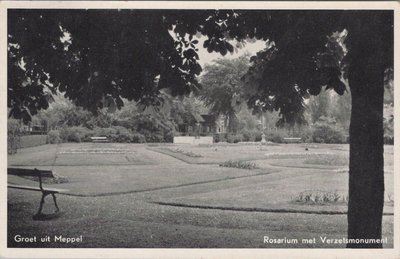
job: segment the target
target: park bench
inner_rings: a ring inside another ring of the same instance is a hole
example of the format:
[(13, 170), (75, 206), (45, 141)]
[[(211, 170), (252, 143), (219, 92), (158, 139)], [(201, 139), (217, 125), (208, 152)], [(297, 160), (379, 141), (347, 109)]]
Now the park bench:
[(289, 138), (283, 138), (283, 142), (286, 143), (301, 143), (302, 141), (302, 139), (298, 137), (293, 137)]
[(106, 137), (91, 137), (91, 141), (94, 142), (109, 142), (108, 138)]
[(42, 178), (54, 178), (53, 172), (49, 170), (28, 169), (16, 168), (8, 168), (7, 173), (11, 175), (21, 176), (25, 176), (38, 177), (39, 181), (39, 187), (23, 185), (8, 183), (8, 188), (12, 188), (24, 190), (34, 191), (38, 191), (42, 192), (42, 195), (38, 211), (33, 217), (33, 219), (42, 219), (46, 218), (46, 215), (42, 214), (43, 205), (45, 202), (45, 197), (48, 195), (52, 195), (54, 203), (56, 210), (54, 215), (60, 212), (60, 210), (57, 204), (55, 193), (60, 193), (68, 191), (66, 190), (50, 188), (44, 188), (42, 184)]

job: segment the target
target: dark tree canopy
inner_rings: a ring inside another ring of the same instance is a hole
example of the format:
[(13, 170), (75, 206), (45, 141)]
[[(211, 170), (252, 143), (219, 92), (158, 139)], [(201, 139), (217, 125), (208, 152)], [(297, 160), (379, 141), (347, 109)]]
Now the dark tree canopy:
[[(121, 98), (152, 104), (158, 103), (157, 96), (160, 89), (169, 88), (172, 94), (186, 94), (199, 87), (196, 77), (202, 70), (198, 63), (197, 42), (192, 36), (199, 33), (207, 37), (204, 44), (208, 51), (216, 51), (223, 55), (235, 49), (229, 40), (243, 41), (249, 37), (269, 41), (268, 47), (257, 55), (247, 77), (254, 90), (248, 97), (250, 106), (258, 99), (265, 101), (269, 108), (282, 111), (283, 122), (292, 122), (302, 118), (293, 114), (303, 112), (302, 97), (308, 94), (318, 94), (322, 86), (334, 88), (340, 95), (344, 90), (344, 84), (340, 81), (341, 69), (348, 63), (342, 62), (343, 52), (334, 41), (334, 37), (326, 38), (336, 31), (342, 31), (361, 21), (359, 17), (367, 19), (379, 19), (376, 23), (384, 23), (387, 33), (382, 34), (390, 39), (382, 39), (386, 50), (386, 66), (390, 66), (393, 61), (390, 54), (393, 47), (391, 16), (379, 12), (380, 19), (375, 12), (361, 11), (321, 11), (317, 13), (310, 11), (287, 11), (199, 10), (193, 11), (173, 10), (9, 10), (8, 20), (9, 58), (9, 95), (8, 104), (14, 117), (29, 119), (29, 114), (35, 115), (38, 109), (47, 108), (49, 97), (45, 88), (53, 89), (57, 88), (77, 104), (95, 112), (106, 104), (108, 100), (113, 100), (119, 108), (123, 105)], [(351, 49), (351, 41), (361, 40), (350, 33), (345, 42)], [(169, 31), (175, 32), (175, 40)]]

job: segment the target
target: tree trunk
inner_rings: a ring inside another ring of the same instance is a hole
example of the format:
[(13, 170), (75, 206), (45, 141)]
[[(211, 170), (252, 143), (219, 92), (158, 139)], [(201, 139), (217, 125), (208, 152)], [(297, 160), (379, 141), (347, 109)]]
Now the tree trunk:
[[(348, 239), (382, 239), (382, 217), (384, 201), (384, 175), (383, 144), (383, 102), (384, 80), (384, 66), (383, 68), (381, 41), (379, 37), (379, 32), (375, 34), (376, 30), (365, 30), (361, 28), (357, 37), (357, 44), (352, 44), (352, 61), (350, 65), (348, 77), (352, 96), (352, 107), (350, 127), (350, 153), (349, 188), (348, 221)], [(382, 248), (382, 243), (348, 243), (347, 248)]]

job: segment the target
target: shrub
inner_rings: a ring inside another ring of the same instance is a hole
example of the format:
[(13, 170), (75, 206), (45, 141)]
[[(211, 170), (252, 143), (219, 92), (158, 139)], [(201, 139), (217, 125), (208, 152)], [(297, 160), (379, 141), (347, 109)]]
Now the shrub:
[(227, 142), (230, 143), (237, 143), (242, 141), (243, 137), (243, 135), (241, 134), (227, 134), (226, 139)]
[(20, 141), (19, 136), (21, 132), (20, 131), (20, 125), (17, 119), (9, 118), (7, 122), (7, 130), (8, 128), (7, 137), (7, 144), (8, 152), (9, 154), (13, 154), (17, 153), (17, 149), (20, 148)]
[(110, 128), (94, 128), (93, 133), (94, 131), (94, 135), (99, 136), (104, 136), (108, 138), (111, 142), (122, 143), (145, 143), (146, 139), (144, 135), (137, 133), (132, 133), (132, 131), (122, 126), (114, 126)]
[(330, 125), (317, 125), (312, 134), (312, 138), (313, 142), (318, 143), (345, 143), (346, 141), (346, 137), (344, 133), (339, 129)]
[(65, 128), (60, 129), (60, 136), (63, 142), (73, 142), (90, 141), (90, 137), (93, 136), (93, 131), (85, 127), (77, 126), (73, 127)]
[(301, 137), (303, 143), (312, 143), (313, 141), (313, 130), (310, 128), (303, 128), (300, 133), (300, 137)]
[(152, 132), (148, 130), (141, 130), (139, 133), (143, 135), (144, 135), (146, 142), (151, 143), (163, 143), (164, 141), (164, 136), (162, 132)]
[[(106, 137), (112, 142), (121, 143), (145, 143), (146, 139), (144, 135), (137, 133), (133, 133), (128, 129), (124, 127), (120, 126), (117, 126), (109, 128), (102, 128), (96, 127), (91, 130), (85, 127), (76, 127), (64, 128), (59, 132), (59, 136), (63, 142), (80, 142), (82, 141), (87, 142), (91, 142), (91, 137), (95, 136), (99, 136)], [(163, 139), (160, 135), (158, 139)]]
[(165, 131), (164, 134), (164, 142), (168, 143), (172, 143), (173, 141), (174, 135), (174, 131)]
[(343, 129), (337, 125), (335, 120), (333, 118), (321, 117), (320, 118), (314, 125), (314, 129), (312, 134), (313, 142), (320, 143), (345, 143), (346, 141), (346, 136)]
[(93, 130), (93, 134), (96, 136), (102, 136), (110, 138), (113, 136), (111, 135), (116, 135), (118, 132), (118, 130), (114, 128), (105, 128), (95, 127)]
[(131, 142), (134, 143), (146, 143), (146, 139), (144, 135), (137, 133), (133, 134), (131, 136)]
[(254, 142), (255, 138), (255, 136), (250, 132), (252, 131), (246, 130), (242, 132), (243, 137), (243, 141), (247, 142), (251, 141), (249, 142)]
[(260, 142), (262, 139), (262, 134), (260, 131), (259, 133), (255, 134), (255, 140), (254, 141), (256, 142)]
[(224, 162), (218, 165), (221, 167), (227, 167), (243, 169), (253, 169), (257, 168), (256, 164), (252, 162), (242, 161), (238, 160), (236, 161), (231, 160)]
[(310, 190), (309, 190), (301, 192), (298, 196), (292, 198), (292, 202), (293, 201), (297, 203), (310, 204), (319, 204), (321, 205), (329, 203), (337, 203), (341, 201), (346, 202), (347, 202), (347, 197), (338, 193), (337, 191), (328, 191)]
[(7, 121), (7, 125), (8, 135), (16, 135), (21, 132), (20, 131), (21, 126), (18, 120), (11, 118), (10, 117)]
[(226, 134), (222, 133), (218, 133), (213, 135), (214, 141), (216, 143), (222, 142), (226, 142)]
[(70, 132), (67, 136), (67, 142), (77, 142), (77, 143), (81, 142), (81, 138), (77, 132)]
[(261, 138), (262, 133), (258, 130), (246, 130), (242, 131), (242, 137), (243, 135), (242, 141), (248, 142), (252, 142), (261, 141), (262, 137)]
[(51, 144), (56, 144), (61, 142), (62, 141), (60, 135), (60, 131), (58, 130), (50, 130), (48, 134), (48, 142)]
[(112, 128), (114, 132), (115, 130), (115, 134), (123, 135), (127, 135), (133, 132), (130, 132), (132, 131), (126, 128), (127, 127), (120, 126), (113, 126)]
[(269, 141), (276, 143), (283, 143), (283, 139), (284, 137), (283, 133), (282, 133), (279, 131), (271, 131), (266, 134), (266, 140)]
[(37, 146), (44, 145), (47, 143), (48, 143), (47, 136), (48, 135), (23, 135), (25, 136), (20, 136), (17, 148), (24, 148)]

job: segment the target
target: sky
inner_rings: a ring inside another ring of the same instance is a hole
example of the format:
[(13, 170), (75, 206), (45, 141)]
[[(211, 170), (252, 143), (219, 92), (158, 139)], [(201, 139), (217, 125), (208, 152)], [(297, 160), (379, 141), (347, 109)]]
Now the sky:
[(202, 47), (205, 39), (203, 36), (202, 38), (198, 38), (199, 43), (197, 45), (199, 49), (198, 53), (199, 55), (199, 62), (203, 69), (205, 64), (211, 64), (213, 60), (215, 60), (219, 58), (224, 58), (233, 59), (238, 57), (242, 55), (247, 52), (254, 55), (255, 54), (260, 50), (264, 48), (265, 46), (265, 42), (263, 41), (248, 42), (242, 49), (238, 49), (238, 52), (233, 54), (229, 53), (224, 56), (218, 53), (212, 52), (213, 53), (208, 53), (207, 49)]

